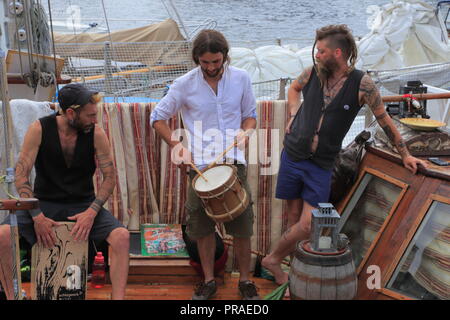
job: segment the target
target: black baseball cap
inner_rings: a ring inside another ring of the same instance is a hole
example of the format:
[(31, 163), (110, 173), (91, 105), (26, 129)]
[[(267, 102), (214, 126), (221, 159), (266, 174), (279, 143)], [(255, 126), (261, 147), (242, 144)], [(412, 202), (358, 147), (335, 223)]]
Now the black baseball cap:
[(98, 91), (87, 89), (84, 85), (77, 83), (69, 83), (59, 90), (58, 97), (58, 101), (61, 109), (65, 111), (70, 107), (74, 106), (74, 109), (81, 107), (87, 104), (94, 95), (98, 94)]

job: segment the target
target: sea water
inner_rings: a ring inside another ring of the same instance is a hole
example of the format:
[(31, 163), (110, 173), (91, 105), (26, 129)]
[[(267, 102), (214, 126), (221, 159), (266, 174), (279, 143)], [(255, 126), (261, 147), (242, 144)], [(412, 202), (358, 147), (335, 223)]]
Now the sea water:
[[(276, 0), (165, 0), (166, 3), (172, 2), (185, 25), (188, 33), (195, 34), (195, 28), (208, 20), (213, 20), (216, 24), (215, 29), (222, 31), (231, 43), (237, 45), (241, 42), (293, 38), (303, 39), (299, 45), (304, 46), (311, 45), (317, 28), (329, 24), (347, 24), (352, 30), (355, 36), (361, 37), (369, 32), (367, 21), (370, 15), (366, 9), (371, 5), (382, 6), (393, 2), (389, 0), (300, 0), (296, 1)], [(53, 0), (51, 2), (53, 19), (68, 19), (74, 15), (79, 15), (84, 23), (91, 23), (95, 22), (105, 27), (104, 17), (106, 13), (110, 30), (133, 28), (165, 20), (170, 16), (161, 0), (145, 0), (135, 1), (113, 0)], [(425, 0), (430, 4), (435, 7), (439, 0)]]

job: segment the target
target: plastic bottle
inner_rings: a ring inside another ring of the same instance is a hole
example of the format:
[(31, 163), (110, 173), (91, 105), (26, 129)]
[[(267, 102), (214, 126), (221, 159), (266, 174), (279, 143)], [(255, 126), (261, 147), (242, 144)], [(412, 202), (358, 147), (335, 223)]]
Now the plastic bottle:
[(102, 254), (102, 252), (97, 252), (97, 254), (94, 260), (94, 262), (92, 266), (92, 271), (91, 286), (94, 288), (101, 288), (104, 286), (105, 282), (105, 267), (104, 258)]

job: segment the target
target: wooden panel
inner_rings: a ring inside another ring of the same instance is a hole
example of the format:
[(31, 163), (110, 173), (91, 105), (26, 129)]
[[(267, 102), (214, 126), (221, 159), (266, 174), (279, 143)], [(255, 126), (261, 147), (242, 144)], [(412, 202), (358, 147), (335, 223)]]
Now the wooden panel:
[(380, 294), (379, 295), (377, 298), (379, 300), (415, 300), (410, 298), (395, 292), (384, 288), (376, 291)]
[[(379, 299), (381, 294), (379, 290), (369, 290), (366, 285), (366, 281), (369, 276), (366, 272), (367, 268), (372, 265), (379, 266), (381, 271), (382, 285), (386, 284), (408, 244), (415, 232), (422, 219), (423, 212), (420, 210), (432, 193), (438, 192), (442, 196), (448, 199), (450, 188), (449, 182), (420, 174), (413, 175), (402, 166), (379, 157), (371, 153), (367, 153), (365, 158), (364, 167), (369, 167), (378, 170), (382, 170), (386, 174), (391, 175), (395, 178), (401, 180), (410, 185), (402, 200), (396, 210), (389, 223), (383, 231), (382, 235), (373, 251), (371, 256), (366, 262), (359, 275), (358, 296), (359, 299)], [(383, 300), (387, 297), (383, 295)]]
[(55, 228), (56, 244), (53, 248), (46, 248), (42, 245), (35, 244), (32, 249), (32, 266), (31, 281), (32, 285), (31, 296), (33, 300), (76, 300), (85, 299), (87, 282), (88, 250), (88, 245), (87, 241), (74, 242), (70, 233), (75, 223), (71, 222), (61, 222), (61, 225)]
[(357, 276), (361, 272), (362, 268), (372, 253), (380, 238), (383, 234), (386, 228), (397, 209), (398, 206), (408, 188), (408, 184), (404, 183), (385, 174), (379, 171), (369, 168), (367, 168), (362, 171), (377, 177), (383, 180), (402, 188), (402, 190), (398, 196), (382, 225), (380, 229), (371, 244), (359, 266), (357, 270)]
[(428, 212), (433, 202), (436, 201), (443, 203), (450, 204), (450, 198), (434, 194), (431, 194), (429, 198), (425, 202), (418, 212), (418, 214), (415, 221), (411, 224), (410, 228), (406, 234), (405, 239), (399, 249), (396, 253), (395, 257), (390, 265), (384, 274), (382, 282), (382, 286), (385, 287), (390, 279), (400, 261), (408, 246), (412, 240), (417, 230), (421, 224), (424, 218)]
[[(448, 181), (450, 181), (450, 166), (438, 166), (426, 160), (426, 157), (418, 157), (424, 159), (427, 163), (428, 167), (426, 168), (419, 166), (418, 169), (418, 173), (422, 174), (429, 177), (432, 177)], [(402, 166), (402, 161), (400, 156), (392, 151), (380, 148), (377, 148), (370, 146), (366, 148), (369, 153), (375, 154), (386, 160), (389, 160), (389, 162), (396, 163)], [(439, 156), (444, 160), (449, 161), (450, 157), (446, 156)]]

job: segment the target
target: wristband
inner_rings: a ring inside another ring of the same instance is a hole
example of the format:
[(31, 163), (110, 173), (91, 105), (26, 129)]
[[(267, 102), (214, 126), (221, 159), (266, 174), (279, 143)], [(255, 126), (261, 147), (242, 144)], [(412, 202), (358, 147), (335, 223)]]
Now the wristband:
[(41, 213), (42, 213), (42, 211), (39, 207), (34, 209), (28, 210), (28, 211), (31, 217), (33, 218), (37, 216)]

